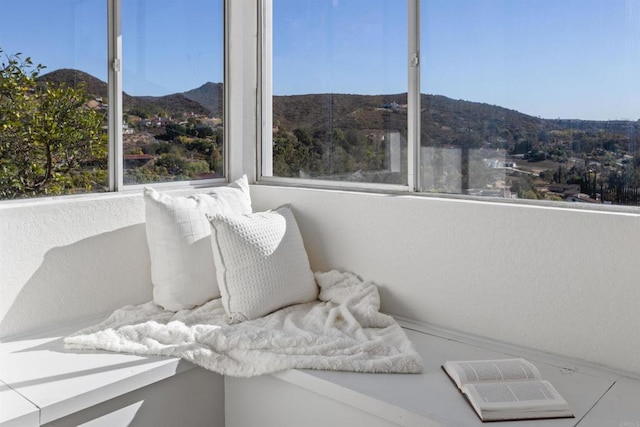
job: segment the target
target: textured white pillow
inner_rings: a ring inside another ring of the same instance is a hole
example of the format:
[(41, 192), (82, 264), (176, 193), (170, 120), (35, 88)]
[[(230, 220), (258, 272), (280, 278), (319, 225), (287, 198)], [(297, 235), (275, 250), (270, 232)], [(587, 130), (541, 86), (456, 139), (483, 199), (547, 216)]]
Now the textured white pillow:
[(211, 228), (207, 215), (222, 213), (248, 213), (252, 212), (248, 182), (246, 175), (227, 186), (216, 188), (205, 194), (199, 194), (186, 197), (176, 197), (165, 194), (148, 187), (144, 189), (147, 240), (150, 254), (154, 302), (168, 310), (174, 311), (191, 308), (221, 296), (216, 280), (215, 266), (211, 246)]
[(232, 323), (253, 319), (262, 316), (289, 305), (317, 300), (318, 290), (298, 226), (289, 206), (284, 206), (272, 211), (240, 215), (228, 215), (220, 214), (211, 217), (213, 235), (211, 239), (223, 305)]

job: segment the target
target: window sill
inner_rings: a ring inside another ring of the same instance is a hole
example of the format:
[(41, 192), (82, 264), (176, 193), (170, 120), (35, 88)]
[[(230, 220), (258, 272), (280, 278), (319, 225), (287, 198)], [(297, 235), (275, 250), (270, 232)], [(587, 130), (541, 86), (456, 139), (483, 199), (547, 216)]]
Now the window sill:
[(210, 188), (227, 184), (226, 180), (205, 180), (201, 181), (194, 181), (142, 184), (125, 186), (121, 191), (96, 193), (89, 193), (73, 195), (68, 195), (52, 196), (17, 199), (0, 200), (0, 210), (15, 208), (31, 207), (36, 206), (58, 205), (74, 203), (88, 203), (98, 201), (124, 199), (134, 197), (142, 196), (144, 187), (152, 187), (160, 191), (174, 193), (189, 193), (206, 188)]
[(617, 214), (640, 217), (640, 207), (630, 206), (577, 203), (537, 200), (488, 197), (453, 194), (411, 192), (398, 189), (390, 189), (372, 184), (366, 187), (350, 186), (348, 182), (341, 185), (334, 185), (330, 182), (326, 183), (316, 180), (307, 182), (298, 179), (276, 178), (263, 179), (251, 186), (281, 188), (285, 190), (290, 189), (313, 190), (317, 191), (358, 193), (385, 196), (413, 198), (456, 203), (464, 203), (511, 207), (522, 207), (536, 209), (555, 210), (559, 211), (596, 212), (606, 214)]

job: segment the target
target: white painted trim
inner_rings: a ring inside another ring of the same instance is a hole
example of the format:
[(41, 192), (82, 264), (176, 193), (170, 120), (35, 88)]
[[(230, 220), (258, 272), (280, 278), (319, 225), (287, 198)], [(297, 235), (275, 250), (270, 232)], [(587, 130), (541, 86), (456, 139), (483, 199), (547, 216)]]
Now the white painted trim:
[(302, 188), (308, 187), (317, 188), (321, 188), (329, 190), (334, 189), (346, 189), (359, 191), (372, 190), (380, 192), (398, 192), (402, 191), (406, 192), (409, 190), (408, 186), (391, 184), (385, 184), (364, 182), (331, 180), (311, 179), (280, 177), (269, 177), (263, 176), (260, 183), (271, 184), (275, 184), (285, 186), (294, 186)]
[(123, 159), (123, 131), (122, 118), (123, 114), (122, 77), (122, 38), (121, 15), (121, 0), (109, 0), (108, 5), (108, 95), (109, 99), (108, 118), (108, 163), (109, 191), (120, 191), (123, 187), (124, 164)]
[(421, 67), (420, 46), (420, 4), (419, 0), (408, 0), (408, 56), (407, 60), (408, 80), (408, 110), (407, 159), (407, 182), (410, 191), (420, 191), (420, 143), (421, 106), (420, 71)]
[(230, 136), (232, 134), (231, 127), (231, 111), (230, 113), (231, 92), (229, 86), (229, 77), (231, 74), (229, 58), (231, 54), (230, 47), (231, 42), (230, 31), (231, 26), (230, 21), (230, 7), (229, 0), (223, 0), (224, 38), (223, 59), (224, 63), (223, 80), (223, 96), (224, 100), (223, 111), (223, 169), (224, 167), (223, 176), (229, 181), (231, 165), (230, 156), (231, 151)]
[(227, 0), (227, 23), (228, 27), (227, 60), (228, 64), (225, 84), (228, 95), (227, 115), (227, 125), (225, 138), (227, 151), (225, 155), (229, 164), (225, 175), (231, 182), (246, 173), (250, 183), (255, 181), (256, 160), (256, 128), (257, 70), (257, 39), (259, 31), (257, 25), (257, 5), (256, 0)]
[(273, 110), (272, 53), (272, 31), (270, 30), (272, 26), (272, 0), (259, 0), (259, 25), (260, 31), (258, 36), (259, 42), (259, 55), (258, 60), (259, 66), (258, 111), (259, 122), (258, 127), (257, 154), (258, 152), (258, 175), (260, 178), (273, 176), (273, 142), (272, 138), (273, 126)]

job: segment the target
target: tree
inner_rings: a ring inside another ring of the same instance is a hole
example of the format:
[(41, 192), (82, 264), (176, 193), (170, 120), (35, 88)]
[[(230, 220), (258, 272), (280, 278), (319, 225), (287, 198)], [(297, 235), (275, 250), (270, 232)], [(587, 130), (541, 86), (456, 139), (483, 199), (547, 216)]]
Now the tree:
[(187, 128), (184, 126), (177, 123), (168, 123), (165, 127), (165, 131), (167, 136), (167, 140), (172, 140), (176, 139), (181, 136), (187, 135)]
[(162, 154), (160, 158), (156, 160), (155, 165), (161, 168), (165, 168), (169, 175), (177, 176), (181, 176), (185, 175), (187, 168), (187, 160), (180, 156), (176, 154), (169, 153), (167, 154)]
[[(106, 161), (107, 153), (106, 133), (102, 131), (103, 118), (100, 113), (87, 107), (88, 97), (83, 87), (74, 88), (67, 85), (39, 82), (37, 78), (44, 65), (34, 65), (29, 57), (23, 59), (20, 53), (13, 55), (5, 55), (0, 67), (0, 199), (16, 198), (43, 195), (64, 194), (99, 190), (107, 185)], [(0, 56), (3, 51), (0, 47)]]

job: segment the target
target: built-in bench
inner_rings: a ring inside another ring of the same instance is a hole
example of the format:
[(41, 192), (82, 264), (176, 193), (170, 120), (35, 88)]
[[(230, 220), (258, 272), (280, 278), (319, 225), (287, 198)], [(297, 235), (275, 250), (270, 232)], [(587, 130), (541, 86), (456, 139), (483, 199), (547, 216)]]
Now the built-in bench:
[(640, 426), (640, 408), (637, 403), (640, 392), (640, 381), (603, 368), (597, 367), (566, 358), (457, 333), (405, 320), (402, 324), (424, 358), (424, 372), (420, 375), (377, 374), (300, 370), (291, 370), (269, 376), (246, 379), (225, 378), (226, 414), (226, 427), (256, 426), (291, 426), (364, 425), (376, 427), (403, 426), (466, 426), (483, 425), (478, 417), (441, 368), (441, 364), (448, 360), (467, 360), (524, 357), (531, 361), (540, 369), (542, 376), (553, 384), (568, 402), (575, 414), (575, 418), (528, 421), (501, 422), (499, 426)]
[[(637, 305), (640, 300), (638, 251), (640, 214), (389, 195), (256, 185), (250, 189), (257, 212), (288, 203), (293, 206), (314, 271), (342, 270), (354, 272), (380, 285), (382, 310), (489, 338), (485, 340), (409, 322), (403, 324), (425, 358), (425, 372), (421, 375), (377, 375), (313, 371), (293, 371), (245, 380), (222, 377), (176, 359), (65, 350), (60, 337), (101, 320), (100, 316), (73, 321), (153, 299), (142, 194), (128, 193), (3, 204), (0, 208), (0, 375), (0, 426), (61, 425), (119, 425), (252, 426), (251, 417), (260, 417), (259, 425), (379, 425), (480, 424), (476, 415), (439, 368), (443, 360), (521, 355), (533, 361), (564, 396), (578, 415), (577, 419), (544, 421), (539, 424), (640, 427), (640, 415), (635, 408), (640, 400), (637, 321)], [(559, 356), (500, 344), (490, 339), (536, 348)], [(63, 325), (45, 332), (31, 333), (48, 325)], [(578, 359), (612, 368), (579, 363)]]
[[(577, 418), (527, 421), (526, 425), (557, 426), (635, 426), (640, 424), (640, 409), (636, 403), (640, 392), (640, 381), (603, 368), (596, 367), (565, 358), (460, 334), (409, 321), (400, 321), (424, 359), (424, 372), (420, 374), (379, 374), (302, 370), (291, 370), (250, 379), (226, 378), (175, 358), (139, 356), (105, 352), (72, 351), (64, 348), (61, 337), (82, 327), (98, 322), (102, 317), (93, 317), (45, 331), (4, 341), (0, 348), (0, 379), (3, 383), (0, 395), (0, 426), (75, 426), (91, 421), (92, 425), (217, 426), (221, 427), (362, 425), (373, 426), (418, 426), (439, 425), (470, 426), (482, 424), (440, 367), (445, 360), (486, 359), (517, 356), (526, 357), (538, 366), (544, 378), (549, 379), (569, 403)], [(500, 425), (525, 425), (520, 422)]]
[(75, 351), (65, 349), (62, 340), (64, 336), (81, 328), (96, 323), (105, 316), (100, 316), (69, 323), (49, 330), (5, 340), (0, 344), (0, 379), (4, 384), (0, 398), (0, 423), (1, 427), (16, 426), (76, 426), (91, 421), (96, 425), (113, 426), (135, 425), (148, 426), (206, 425), (216, 427), (224, 427), (223, 380), (221, 376), (176, 358), (139, 356), (135, 355), (94, 351)]

